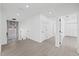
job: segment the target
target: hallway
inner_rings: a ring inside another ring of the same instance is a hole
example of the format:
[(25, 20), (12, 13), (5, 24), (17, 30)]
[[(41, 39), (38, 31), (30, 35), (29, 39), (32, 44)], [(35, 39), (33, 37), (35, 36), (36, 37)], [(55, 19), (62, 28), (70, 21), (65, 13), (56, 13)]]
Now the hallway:
[(0, 4), (0, 29), (1, 27), (0, 32), (0, 41), (1, 49), (0, 47), (2, 54), (0, 55), (5, 56), (78, 56), (79, 50), (78, 51), (79, 47), (79, 7), (78, 9), (79, 5), (79, 4), (73, 3), (54, 3), (56, 4), (52, 3), (10, 3), (12, 4), (6, 3), (2, 3), (4, 4)]
[[(65, 41), (61, 47), (60, 48), (56, 48), (55, 45), (54, 39), (56, 38), (53, 37), (47, 40), (45, 40), (41, 43), (39, 43), (35, 41), (29, 39), (23, 40), (19, 40), (15, 43), (9, 44), (5, 46), (2, 47), (2, 56), (78, 56), (76, 52), (76, 49), (74, 45), (76, 42), (76, 37), (64, 37), (64, 41)], [(71, 43), (71, 45), (67, 44), (70, 43)]]

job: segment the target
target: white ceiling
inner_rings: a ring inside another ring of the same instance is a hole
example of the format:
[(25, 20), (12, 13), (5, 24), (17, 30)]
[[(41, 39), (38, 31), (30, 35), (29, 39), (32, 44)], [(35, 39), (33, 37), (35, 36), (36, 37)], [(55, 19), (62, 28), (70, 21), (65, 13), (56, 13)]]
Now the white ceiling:
[[(79, 4), (77, 3), (68, 3), (70, 4), (66, 3), (31, 3), (27, 4), (31, 7), (27, 8), (26, 7), (27, 3), (6, 3), (8, 4), (5, 3), (3, 4), (0, 4), (1, 5), (2, 5), (3, 10), (2, 8), (2, 10), (6, 17), (19, 17), (22, 18), (20, 17), (25, 18), (29, 18), (35, 15), (43, 14), (50, 17), (59, 16), (61, 16), (71, 14), (78, 12), (79, 12)], [(17, 12), (19, 15), (17, 16)], [(51, 14), (48, 13), (51, 12)]]

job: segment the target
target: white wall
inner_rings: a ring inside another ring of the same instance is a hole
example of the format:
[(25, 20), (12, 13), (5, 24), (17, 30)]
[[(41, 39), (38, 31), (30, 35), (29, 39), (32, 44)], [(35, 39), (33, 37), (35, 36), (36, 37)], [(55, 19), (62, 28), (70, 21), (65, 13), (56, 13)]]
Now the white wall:
[(27, 20), (25, 19), (26, 20), (21, 22), (23, 23), (20, 27), (21, 36), (25, 39), (25, 38), (29, 38), (36, 41), (39, 41), (40, 35), (39, 30), (40, 32), (40, 17), (38, 16), (31, 18)]
[(52, 21), (52, 19), (45, 18), (47, 17), (43, 15), (37, 15), (39, 16), (35, 16), (27, 20), (21, 22), (23, 23), (20, 27), (20, 31), (21, 35), (20, 35), (22, 39), (22, 36), (25, 40), (25, 38), (29, 38), (35, 41), (40, 42), (44, 41), (45, 40), (54, 36), (55, 34), (55, 29), (54, 31), (55, 27), (54, 29), (55, 25), (55, 21)]
[(0, 35), (1, 33), (0, 40), (1, 45), (2, 44), (6, 44), (7, 42), (7, 41), (6, 38), (7, 40), (6, 35), (6, 24), (5, 17), (4, 13), (7, 13), (3, 10), (5, 10), (2, 6), (4, 5), (0, 4), (0, 17), (1, 15), (0, 20)]
[(65, 22), (64, 29), (65, 27), (64, 31), (65, 31), (64, 35), (67, 36), (73, 36), (77, 37), (77, 15), (76, 14), (72, 14), (70, 15), (67, 16), (69, 17), (65, 16), (64, 15), (63, 19)]
[[(1, 8), (0, 9), (0, 30), (1, 28), (1, 18), (2, 20), (1, 12)], [(1, 42), (1, 29), (0, 31), (0, 44)], [(0, 6), (1, 7), (1, 5)]]
[(79, 13), (77, 13), (77, 36), (78, 34), (77, 39), (77, 45), (76, 43), (77, 49), (78, 54), (79, 52)]
[[(7, 39), (6, 34), (7, 30), (6, 25), (7, 27), (6, 22), (5, 16), (6, 14), (5, 10), (2, 6), (2, 12), (1, 10), (2, 14), (1, 25), (1, 36), (2, 42), (0, 43), (5, 44), (7, 43)], [(5, 14), (4, 15), (4, 13), (5, 13)]]

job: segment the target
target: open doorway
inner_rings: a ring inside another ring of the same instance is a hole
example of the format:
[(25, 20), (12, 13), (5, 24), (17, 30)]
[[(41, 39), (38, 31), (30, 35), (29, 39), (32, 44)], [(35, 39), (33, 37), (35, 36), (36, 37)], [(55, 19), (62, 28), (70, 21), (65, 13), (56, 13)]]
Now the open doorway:
[(15, 41), (18, 40), (18, 21), (15, 21), (7, 20), (7, 43), (10, 43)]

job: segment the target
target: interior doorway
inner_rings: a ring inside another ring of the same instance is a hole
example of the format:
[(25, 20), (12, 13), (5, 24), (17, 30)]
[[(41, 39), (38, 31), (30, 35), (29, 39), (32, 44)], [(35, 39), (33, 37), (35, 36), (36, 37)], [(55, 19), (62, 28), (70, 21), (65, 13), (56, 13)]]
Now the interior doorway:
[(11, 20), (7, 20), (7, 43), (10, 43), (15, 41), (18, 40), (18, 21)]

